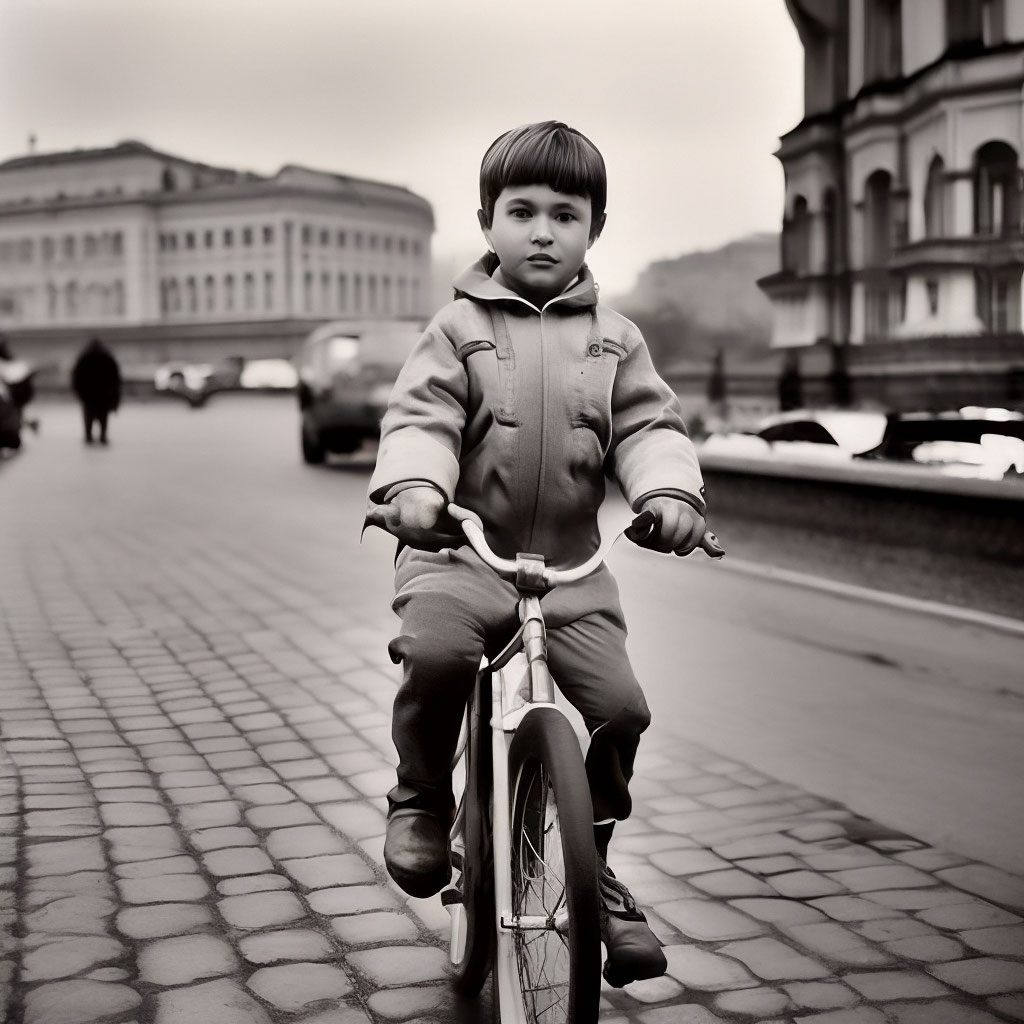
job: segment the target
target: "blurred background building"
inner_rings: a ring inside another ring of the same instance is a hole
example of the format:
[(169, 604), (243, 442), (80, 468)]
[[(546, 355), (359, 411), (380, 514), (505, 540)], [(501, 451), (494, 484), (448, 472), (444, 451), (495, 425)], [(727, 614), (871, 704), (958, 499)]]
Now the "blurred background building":
[(207, 360), (230, 356), (289, 356), (314, 324), (335, 318), (420, 318), (429, 315), (433, 213), (427, 200), (399, 186), (289, 165), (270, 177), (210, 166), (158, 151), (138, 141), (125, 141), (113, 147), (21, 156), (0, 163), (0, 329), (12, 338), (20, 355), (38, 364), (64, 365), (93, 330), (114, 344), (122, 360), (148, 366), (168, 359)]
[(782, 141), (778, 154), (786, 179), (780, 269), (758, 282), (773, 304), (772, 347), (790, 349), (787, 364), (798, 372), (801, 361), (821, 378), (817, 398), (843, 400), (826, 386), (845, 379), (846, 391), (893, 408), (938, 408), (968, 403), (1011, 405), (1024, 403), (1024, 290), (1024, 192), (1020, 156), (1024, 142), (1024, 0), (785, 0), (805, 50), (805, 117)]

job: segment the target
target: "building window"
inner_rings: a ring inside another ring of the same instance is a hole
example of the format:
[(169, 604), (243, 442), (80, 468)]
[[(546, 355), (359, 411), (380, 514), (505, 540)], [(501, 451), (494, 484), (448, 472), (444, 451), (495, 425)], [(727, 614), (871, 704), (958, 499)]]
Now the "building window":
[(205, 248), (210, 249), (214, 248), (214, 241), (215, 235), (213, 230), (206, 230), (204, 234), (204, 242)]
[(114, 314), (120, 316), (124, 314), (125, 306), (125, 299), (124, 286), (122, 280), (116, 280), (112, 287), (113, 310)]
[(383, 275), (381, 283), (382, 295), (381, 299), (382, 303), (382, 312), (386, 315), (390, 315), (393, 313), (392, 304), (392, 295), (391, 280), (389, 276)]
[(304, 275), (304, 307), (306, 312), (312, 312), (313, 308), (313, 275), (311, 271), (306, 271)]
[(251, 227), (245, 227), (242, 231), (242, 244), (247, 247), (251, 246), (253, 242), (253, 233)]
[(214, 311), (216, 307), (216, 285), (215, 278), (211, 275), (207, 275), (204, 282), (205, 302), (205, 307), (208, 312)]
[(47, 237), (42, 240), (41, 249), (42, 259), (46, 262), (52, 261), (54, 257), (54, 242), (52, 238)]
[(977, 312), (989, 333), (1002, 334), (1020, 331), (1020, 287), (1021, 275), (1019, 267), (1014, 270), (978, 270), (975, 275), (976, 284)]
[(27, 263), (32, 261), (34, 247), (32, 239), (23, 239), (19, 242), (18, 249), (18, 253), (19, 261)]
[(328, 246), (330, 243), (330, 234), (329, 230), (325, 229), (321, 229), (319, 239), (320, 237), (320, 246)]
[(418, 257), (421, 255), (422, 247), (421, 243), (418, 239), (414, 239), (411, 244), (412, 252), (413, 256)]
[(196, 283), (195, 278), (190, 276), (186, 281), (186, 300), (187, 312), (192, 313), (197, 312), (198, 302)]
[(325, 311), (330, 307), (330, 276), (328, 272), (322, 272), (320, 286), (321, 299), (320, 308)]
[(168, 289), (168, 304), (170, 313), (179, 313), (181, 306), (180, 294), (178, 283), (176, 279), (170, 279)]
[(185, 248), (192, 251), (195, 247), (195, 234), (191, 231), (185, 232)]
[(337, 280), (338, 293), (337, 296), (337, 307), (340, 312), (346, 312), (348, 308), (348, 281), (346, 273), (339, 273)]
[(863, 213), (864, 235), (864, 264), (869, 267), (883, 266), (887, 263), (892, 247), (891, 177), (888, 172), (881, 170), (871, 174), (866, 183)]
[(71, 260), (75, 259), (76, 249), (75, 237), (69, 235), (64, 237), (63, 244), (63, 255), (66, 260)]
[(933, 278), (927, 278), (925, 284), (929, 310), (929, 314), (934, 317), (938, 314), (939, 302), (939, 284), (937, 280)]
[(227, 248), (233, 247), (234, 241), (234, 234), (232, 229), (228, 228), (223, 230), (223, 245)]
[(177, 251), (177, 236), (173, 233), (168, 235), (167, 239), (168, 247), (170, 251)]
[(92, 258), (96, 256), (98, 246), (97, 245), (97, 239), (95, 235), (87, 234), (84, 240), (84, 255), (88, 258)]
[(263, 227), (262, 235), (264, 244), (272, 244), (274, 240), (274, 231), (273, 227), (268, 225)]
[(121, 256), (123, 252), (123, 235), (121, 231), (114, 231), (111, 236), (111, 247), (112, 255), (117, 256)]
[(308, 225), (303, 225), (301, 235), (301, 240), (303, 245), (310, 246), (312, 239), (312, 228)]
[(866, 84), (899, 78), (902, 72), (902, 20), (900, 0), (865, 0), (864, 11), (864, 80)]
[(1013, 147), (1004, 142), (994, 141), (984, 145), (976, 151), (974, 163), (974, 225), (976, 234), (1014, 234), (1019, 231), (1021, 212), (1020, 176), (1018, 169), (1017, 154)]
[(393, 247), (393, 238), (390, 236), (385, 236), (383, 240), (383, 247), (384, 251), (390, 253)]
[(983, 0), (945, 0), (945, 19), (947, 44), (948, 50), (958, 54), (968, 54), (980, 51), (984, 46), (984, 29)]
[(1006, 25), (1005, 0), (986, 0), (982, 6), (982, 34), (983, 42), (986, 47), (992, 47), (1000, 45), (1006, 41)]
[(804, 196), (797, 196), (793, 203), (792, 216), (784, 221), (782, 236), (782, 257), (783, 269), (798, 275), (807, 275), (810, 270), (810, 229), (811, 223), (807, 200)]
[(376, 234), (372, 234), (369, 236), (368, 245), (370, 250), (375, 251), (378, 246), (378, 237)]
[(356, 249), (362, 249), (363, 245), (363, 236), (361, 232), (355, 232), (354, 237), (354, 245)]
[(404, 276), (399, 276), (397, 280), (397, 314), (402, 315), (408, 312), (407, 287), (407, 283)]
[(398, 241), (398, 249), (400, 254), (404, 256), (407, 252), (408, 244), (406, 237), (401, 237)]
[(362, 277), (358, 273), (353, 275), (353, 311), (357, 314), (361, 314), (363, 311)]
[(232, 274), (227, 274), (224, 279), (224, 309), (229, 312), (233, 311), (235, 306), (234, 283), (234, 278)]
[(946, 196), (944, 163), (941, 157), (936, 155), (929, 166), (924, 196), (925, 236), (929, 238), (943, 238), (946, 233)]
[(256, 297), (255, 278), (252, 273), (246, 273), (244, 277), (244, 307), (246, 311), (253, 311), (256, 307)]
[(175, 180), (174, 175), (170, 168), (164, 168), (162, 175), (162, 187), (164, 191), (174, 191), (176, 183)]
[(265, 310), (272, 310), (274, 304), (273, 300), (274, 282), (273, 273), (268, 271), (264, 273), (263, 281), (264, 285), (264, 306)]
[(337, 233), (337, 244), (339, 248), (345, 248), (347, 244), (347, 233), (343, 230), (339, 230)]
[(58, 290), (55, 284), (49, 283), (46, 287), (47, 313), (48, 319), (52, 320), (56, 320), (58, 315)]
[(65, 289), (65, 309), (66, 315), (70, 318), (76, 317), (78, 310), (78, 294), (76, 282), (72, 281), (66, 284)]
[(367, 299), (368, 311), (372, 314), (378, 313), (378, 298), (377, 279), (375, 275), (369, 274), (367, 277)]

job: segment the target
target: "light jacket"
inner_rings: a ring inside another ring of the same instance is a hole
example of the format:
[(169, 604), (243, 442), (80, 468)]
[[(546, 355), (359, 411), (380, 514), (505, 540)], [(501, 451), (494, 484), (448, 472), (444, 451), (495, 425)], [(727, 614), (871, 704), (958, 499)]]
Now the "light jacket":
[(456, 299), (437, 313), (398, 375), (383, 422), (378, 456), (369, 491), (370, 500), (379, 504), (396, 485), (411, 481), (427, 482), (481, 517), (491, 547), (505, 558), (527, 551), (544, 555), (556, 567), (576, 566), (599, 547), (597, 513), (605, 494), (605, 475), (612, 475), (635, 511), (649, 496), (666, 495), (685, 500), (704, 515), (703, 484), (694, 447), (688, 437), (676, 396), (655, 371), (640, 331), (630, 321), (598, 303), (593, 277), (585, 266), (577, 282), (540, 309), (489, 276), (495, 261), (485, 256), (455, 280)]

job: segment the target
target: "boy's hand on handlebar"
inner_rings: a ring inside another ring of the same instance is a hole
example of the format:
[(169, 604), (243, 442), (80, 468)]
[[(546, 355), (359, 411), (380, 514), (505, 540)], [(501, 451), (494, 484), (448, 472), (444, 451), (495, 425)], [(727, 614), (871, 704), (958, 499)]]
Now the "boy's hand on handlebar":
[(368, 522), (383, 528), (409, 547), (425, 550), (436, 551), (463, 543), (464, 537), (461, 531), (448, 515), (446, 509), (447, 500), (441, 492), (431, 486), (418, 486), (402, 490), (384, 505), (372, 506), (367, 515)]
[(642, 511), (652, 513), (656, 520), (653, 528), (646, 538), (636, 541), (639, 545), (657, 551), (685, 556), (700, 546), (710, 557), (717, 558), (725, 554), (715, 535), (708, 530), (705, 518), (694, 508), (686, 502), (671, 497), (655, 497), (644, 503)]

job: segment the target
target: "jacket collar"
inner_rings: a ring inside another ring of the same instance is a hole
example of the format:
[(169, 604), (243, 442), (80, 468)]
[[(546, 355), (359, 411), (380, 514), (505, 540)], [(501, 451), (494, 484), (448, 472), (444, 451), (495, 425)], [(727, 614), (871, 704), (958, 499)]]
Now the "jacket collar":
[[(492, 276), (498, 265), (493, 253), (487, 253), (455, 278), (453, 282), (457, 297), (466, 297), (480, 301), (513, 301), (524, 303), (532, 309), (539, 308)], [(556, 304), (561, 308), (590, 308), (598, 303), (598, 288), (588, 267), (584, 264), (576, 281), (562, 293), (550, 300), (545, 306)]]

